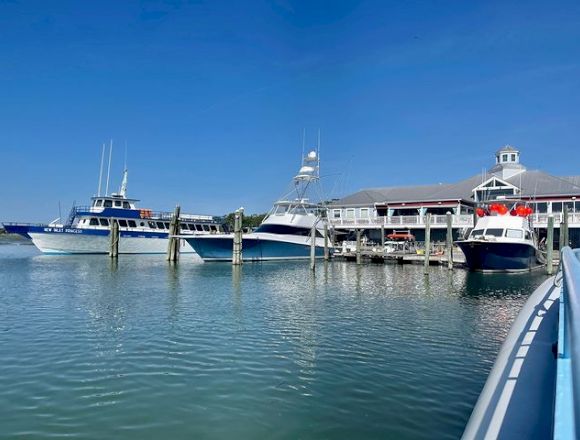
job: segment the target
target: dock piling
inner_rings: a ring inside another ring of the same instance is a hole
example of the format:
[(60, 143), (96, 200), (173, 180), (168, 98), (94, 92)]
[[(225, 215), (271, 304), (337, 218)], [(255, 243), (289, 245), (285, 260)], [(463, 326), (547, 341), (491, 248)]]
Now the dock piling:
[(361, 231), (360, 229), (356, 229), (356, 264), (359, 265), (362, 263), (361, 241)]
[(316, 223), (311, 227), (310, 238), (310, 269), (315, 272), (315, 262), (316, 254), (315, 256), (316, 248)]
[(385, 252), (384, 251), (385, 243), (385, 229), (384, 224), (381, 224), (381, 253)]
[(447, 266), (449, 270), (453, 270), (453, 240), (452, 219), (452, 215), (449, 211), (446, 214), (447, 231), (446, 242), (446, 246)]
[(560, 251), (569, 244), (569, 239), (568, 216), (568, 207), (564, 206), (563, 210), (562, 225), (561, 223), (560, 234)]
[(179, 219), (180, 215), (180, 207), (181, 206), (177, 205), (174, 211), (171, 221), (169, 231), (169, 237), (167, 255), (167, 261), (177, 262), (179, 258), (180, 239), (174, 236), (179, 234), (180, 230), (180, 223)]
[(118, 258), (119, 248), (119, 240), (120, 236), (119, 225), (116, 219), (110, 218), (109, 222), (110, 228), (110, 245), (109, 256), (112, 258)]
[(234, 218), (234, 229), (233, 248), (232, 265), (239, 265), (243, 264), (242, 247), (243, 238), (242, 237), (243, 212), (243, 208), (239, 208), (239, 209), (235, 211)]
[(548, 276), (553, 274), (553, 262), (554, 240), (554, 218), (553, 214), (548, 214), (547, 233), (547, 237), (546, 244), (547, 250), (546, 263), (547, 267), (546, 267)]
[(424, 265), (424, 274), (428, 275), (429, 271), (429, 266), (430, 244), (430, 232), (431, 214), (427, 213), (425, 217), (425, 242)]
[(328, 224), (326, 221), (324, 224), (324, 261), (328, 261), (330, 257), (329, 248), (329, 237)]

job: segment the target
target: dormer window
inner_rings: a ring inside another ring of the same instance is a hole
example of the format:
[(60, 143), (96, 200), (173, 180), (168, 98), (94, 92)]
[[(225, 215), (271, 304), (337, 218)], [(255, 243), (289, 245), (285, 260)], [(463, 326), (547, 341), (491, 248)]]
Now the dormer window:
[(516, 154), (511, 154), (511, 160), (512, 162), (516, 162)]
[(507, 162), (508, 160), (508, 154), (503, 154), (502, 156), (502, 160), (503, 162)]

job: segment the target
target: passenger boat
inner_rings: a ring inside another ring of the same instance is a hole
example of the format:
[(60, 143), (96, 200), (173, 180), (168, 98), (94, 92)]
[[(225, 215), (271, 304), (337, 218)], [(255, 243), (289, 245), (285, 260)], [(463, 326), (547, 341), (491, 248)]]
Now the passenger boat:
[[(285, 197), (275, 203), (272, 209), (257, 229), (250, 233), (243, 234), (242, 241), (242, 253), (244, 261), (306, 259), (310, 257), (311, 247), (311, 231), (314, 226), (316, 230), (315, 245), (315, 257), (323, 257), (324, 247), (324, 239), (323, 232), (325, 220), (325, 208), (318, 203), (310, 201), (308, 194), (313, 192), (319, 180), (319, 157), (317, 151), (312, 151), (303, 157), (302, 165), (299, 172), (293, 179), (293, 188), (289, 196), (295, 197)], [(202, 259), (207, 262), (216, 261), (232, 261), (234, 234), (229, 234), (179, 236), (191, 245)]]
[[(48, 224), (4, 223), (4, 227), (7, 233), (15, 233), (30, 239), (41, 252), (51, 254), (105, 254), (109, 252), (110, 242), (109, 235), (112, 221), (118, 221), (120, 234), (119, 254), (159, 254), (167, 252), (170, 222), (174, 213), (162, 212), (155, 212), (149, 209), (139, 209), (137, 205), (138, 199), (126, 198), (128, 170), (125, 170), (120, 191), (109, 195), (92, 197), (90, 206), (73, 206), (68, 218), (64, 223), (60, 218)], [(215, 217), (203, 215), (180, 215), (181, 232), (184, 236), (196, 234), (215, 234), (223, 231), (221, 224)], [(182, 240), (180, 253), (195, 253), (190, 245)]]
[(478, 221), (467, 239), (454, 242), (464, 253), (466, 260), (466, 264), (471, 270), (480, 271), (515, 271), (530, 270), (543, 264), (543, 257), (539, 251), (537, 237), (532, 227), (529, 216), (531, 209), (522, 205), (514, 207), (511, 211), (503, 204), (495, 203), (487, 207), (477, 208)]

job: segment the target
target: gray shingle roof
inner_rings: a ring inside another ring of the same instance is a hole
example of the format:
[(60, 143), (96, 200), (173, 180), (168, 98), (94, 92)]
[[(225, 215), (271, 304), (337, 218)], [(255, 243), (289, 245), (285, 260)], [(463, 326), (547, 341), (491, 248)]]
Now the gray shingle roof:
[[(333, 202), (333, 206), (371, 206), (376, 203), (391, 202), (423, 202), (445, 200), (458, 200), (471, 201), (473, 194), (472, 190), (482, 183), (482, 175), (477, 175), (453, 184), (443, 184), (376, 188), (364, 189)], [(529, 196), (580, 195), (580, 176), (564, 177), (553, 176), (538, 170), (527, 170), (504, 180), (522, 190), (521, 196)], [(487, 178), (492, 177), (488, 173)]]

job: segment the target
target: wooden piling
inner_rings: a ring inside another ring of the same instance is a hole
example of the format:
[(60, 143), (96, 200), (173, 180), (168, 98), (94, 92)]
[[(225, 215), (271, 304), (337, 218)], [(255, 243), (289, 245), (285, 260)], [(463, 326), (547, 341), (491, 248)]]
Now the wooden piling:
[(239, 265), (243, 264), (242, 245), (243, 240), (242, 236), (243, 214), (243, 209), (241, 208), (236, 210), (234, 216), (234, 229), (233, 246), (232, 265)]
[(547, 250), (546, 263), (547, 267), (546, 267), (548, 276), (553, 274), (553, 261), (554, 239), (554, 219), (553, 214), (548, 214), (547, 231), (547, 237), (546, 244)]
[(453, 241), (452, 218), (452, 214), (447, 211), (446, 216), (447, 229), (446, 244), (447, 266), (449, 270), (453, 270)]
[(564, 205), (563, 212), (563, 217), (562, 222), (563, 230), (561, 230), (561, 235), (563, 232), (563, 243), (562, 248), (568, 246), (569, 242), (569, 238), (568, 217), (568, 207)]
[(383, 223), (381, 226), (381, 253), (384, 252), (385, 242), (385, 228)]
[(316, 247), (316, 223), (311, 227), (310, 238), (310, 268), (313, 272), (315, 269)]
[(359, 229), (356, 229), (356, 262), (359, 266), (362, 262), (362, 258), (361, 241), (361, 232), (363, 232)]
[(431, 214), (427, 213), (425, 217), (425, 242), (424, 265), (424, 273), (427, 274), (429, 273), (429, 266), (430, 244), (430, 232)]
[(325, 220), (324, 227), (324, 261), (328, 261), (330, 257), (329, 246), (329, 237), (328, 224)]
[(180, 207), (181, 206), (177, 205), (174, 211), (171, 221), (169, 231), (169, 237), (167, 255), (167, 261), (173, 262), (177, 262), (179, 258), (180, 244), (180, 239), (174, 236), (180, 234)]
[(110, 230), (110, 245), (109, 256), (112, 258), (118, 258), (119, 241), (120, 235), (119, 225), (116, 219), (110, 218), (109, 222)]

